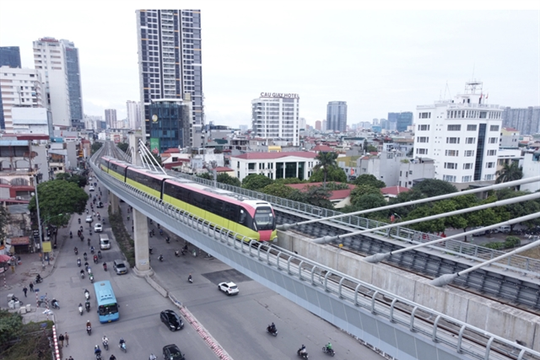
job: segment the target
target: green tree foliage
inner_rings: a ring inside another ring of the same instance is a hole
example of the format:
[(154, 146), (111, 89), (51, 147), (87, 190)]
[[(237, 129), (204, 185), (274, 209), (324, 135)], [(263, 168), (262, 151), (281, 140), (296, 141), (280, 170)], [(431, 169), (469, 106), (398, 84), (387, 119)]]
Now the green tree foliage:
[(7, 226), (10, 221), (10, 216), (8, 211), (6, 207), (2, 206), (0, 206), (0, 239), (4, 245), (5, 239), (7, 235), (5, 231), (6, 228), (7, 230)]
[(117, 146), (119, 149), (125, 153), (129, 147), (129, 144), (127, 143), (121, 142), (123, 143), (118, 143)]
[(94, 142), (91, 147), (92, 153), (93, 155), (96, 152), (102, 147), (103, 143), (101, 142)]
[[(323, 174), (323, 180), (325, 186), (328, 179), (329, 181), (328, 175), (331, 169), (336, 168), (337, 164), (336, 159), (338, 158), (338, 154), (334, 152), (319, 152), (315, 159), (319, 162), (314, 168), (314, 173), (316, 173), (321, 169)], [(312, 182), (321, 182), (318, 180), (310, 180)], [(335, 181), (340, 181), (335, 179), (331, 179)], [(345, 182), (346, 180), (346, 174), (345, 176)]]
[(305, 198), (306, 202), (311, 205), (324, 208), (331, 209), (333, 208), (333, 205), (329, 199), (330, 195), (330, 191), (324, 187), (318, 186), (308, 186), (304, 194), (303, 198)]
[(84, 188), (87, 184), (88, 182), (87, 177), (78, 175), (77, 174), (63, 173), (58, 173), (60, 174), (56, 175), (56, 180), (64, 180), (77, 184), (78, 187)]
[(351, 200), (351, 204), (356, 205), (358, 205), (360, 200), (363, 196), (371, 194), (380, 195), (384, 202), (384, 196), (381, 194), (380, 189), (370, 185), (359, 185), (352, 190), (350, 196)]
[(207, 179), (209, 180), (213, 180), (213, 175), (211, 173), (207, 172), (203, 173), (201, 173), (196, 175), (197, 177)]
[[(44, 182), (38, 185), (37, 189), (39, 198), (40, 216), (43, 221), (56, 226), (63, 226), (67, 224), (70, 216), (74, 213), (82, 214), (85, 209), (89, 197), (84, 190), (74, 183), (66, 180), (51, 180), (53, 181)], [(29, 207), (29, 211), (36, 212), (36, 200), (35, 196), (30, 200)]]
[(373, 153), (373, 152), (377, 153), (378, 152), (377, 147), (374, 146), (370, 144), (370, 145), (367, 146), (367, 152), (369, 153)]
[(512, 161), (510, 164), (506, 163), (504, 164), (503, 168), (496, 173), (497, 176), (496, 183), (503, 183), (523, 179), (523, 168), (519, 166), (518, 162)]
[(268, 185), (272, 184), (273, 180), (264, 175), (260, 174), (250, 174), (242, 180), (242, 187), (250, 190), (257, 191), (258, 191)]
[(23, 329), (22, 316), (18, 313), (12, 313), (6, 310), (0, 310), (0, 343), (3, 351), (5, 350), (4, 346), (8, 346), (8, 344), (14, 340), (18, 339), (23, 333)]
[(432, 197), (451, 193), (458, 192), (457, 188), (448, 182), (442, 180), (434, 179), (426, 179), (416, 184), (412, 189), (412, 191), (421, 193), (423, 197)]
[(382, 188), (386, 187), (386, 184), (382, 181), (377, 179), (374, 175), (370, 174), (362, 174), (355, 179), (353, 183), (358, 186), (363, 185), (369, 185), (379, 189)]
[[(274, 196), (275, 196), (283, 198), (290, 198), (294, 197), (291, 195), (295, 192), (301, 193), (299, 191), (295, 189), (288, 186), (282, 182), (277, 181), (261, 189), (261, 192)], [(297, 194), (295, 198), (301, 198), (302, 196)]]
[(235, 177), (231, 177), (229, 174), (225, 173), (221, 173), (217, 175), (217, 182), (226, 184), (239, 187), (241, 186), (241, 183), (239, 179)]
[(342, 182), (347, 182), (347, 176), (343, 169), (336, 166), (334, 167), (329, 167), (324, 169), (320, 168), (314, 171), (312, 175), (309, 179), (309, 182), (322, 182), (324, 187), (325, 183), (326, 185), (325, 178), (325, 171), (326, 169), (326, 181)]
[[(536, 213), (540, 213), (540, 199), (535, 199), (507, 205), (500, 207), (501, 209), (500, 213), (501, 221), (505, 221), (511, 219), (520, 217)], [(526, 195), (531, 193), (524, 191), (517, 191), (508, 188), (499, 190), (495, 194), (496, 200), (503, 200)], [(522, 223), (530, 228), (535, 226), (540, 225), (540, 220), (539, 218), (527, 221)], [(511, 231), (513, 231), (515, 224), (511, 225)]]

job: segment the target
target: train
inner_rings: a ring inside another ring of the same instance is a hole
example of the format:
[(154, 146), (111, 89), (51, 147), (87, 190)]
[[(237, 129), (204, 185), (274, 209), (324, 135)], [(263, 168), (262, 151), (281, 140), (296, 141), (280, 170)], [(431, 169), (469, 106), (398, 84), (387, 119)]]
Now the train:
[(99, 163), (100, 169), (119, 180), (136, 188), (178, 209), (208, 221), (221, 228), (227, 229), (247, 238), (263, 242), (270, 241), (275, 241), (277, 237), (275, 213), (270, 203), (260, 200), (244, 199), (236, 193), (217, 188), (210, 187), (188, 180), (154, 172), (122, 161), (108, 156), (101, 156)]

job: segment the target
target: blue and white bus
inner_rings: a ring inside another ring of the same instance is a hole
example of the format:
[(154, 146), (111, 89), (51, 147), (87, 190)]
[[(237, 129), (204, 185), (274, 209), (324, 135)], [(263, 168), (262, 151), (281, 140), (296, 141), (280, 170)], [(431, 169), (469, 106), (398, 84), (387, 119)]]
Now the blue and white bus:
[(100, 323), (106, 323), (118, 320), (119, 316), (118, 304), (111, 285), (110, 281), (101, 281), (94, 283), (95, 292)]

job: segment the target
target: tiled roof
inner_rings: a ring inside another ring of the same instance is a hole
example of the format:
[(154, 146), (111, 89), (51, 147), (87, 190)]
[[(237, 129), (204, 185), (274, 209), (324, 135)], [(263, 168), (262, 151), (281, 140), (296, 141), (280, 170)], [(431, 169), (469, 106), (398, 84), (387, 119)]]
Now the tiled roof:
[(314, 159), (317, 155), (317, 154), (313, 152), (301, 151), (297, 151), (293, 152), (255, 152), (247, 153), (236, 156), (231, 156), (231, 159), (237, 158), (249, 160), (263, 160), (278, 159), (286, 157), (301, 157), (310, 159)]
[(410, 189), (405, 187), (397, 186), (393, 186), (391, 187), (386, 187), (381, 189), (381, 193), (384, 195), (393, 195), (397, 196), (399, 193), (406, 192), (410, 191)]

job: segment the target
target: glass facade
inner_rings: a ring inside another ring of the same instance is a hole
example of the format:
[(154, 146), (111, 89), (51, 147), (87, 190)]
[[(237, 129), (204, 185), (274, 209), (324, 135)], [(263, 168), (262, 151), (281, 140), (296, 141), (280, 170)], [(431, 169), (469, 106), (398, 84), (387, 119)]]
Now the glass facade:
[[(184, 148), (191, 145), (189, 143), (190, 117), (189, 106), (185, 105), (180, 102), (171, 102), (162, 101), (160, 102), (152, 102), (148, 108), (151, 113), (150, 134), (151, 143), (155, 144), (159, 143), (159, 154), (170, 148)], [(159, 142), (154, 140), (159, 138)]]
[(65, 48), (66, 69), (67, 73), (68, 81), (69, 96), (71, 119), (72, 126), (79, 129), (84, 129), (82, 102), (82, 95), (80, 77), (78, 49), (74, 47), (74, 44), (70, 42), (64, 42)]
[(11, 46), (7, 47), (0, 47), (0, 66), (8, 66), (14, 68), (21, 68), (20, 49), (16, 46)]
[(327, 130), (337, 131), (342, 133), (346, 132), (347, 122), (347, 106), (346, 102), (342, 101), (333, 101), (328, 103), (327, 108)]

